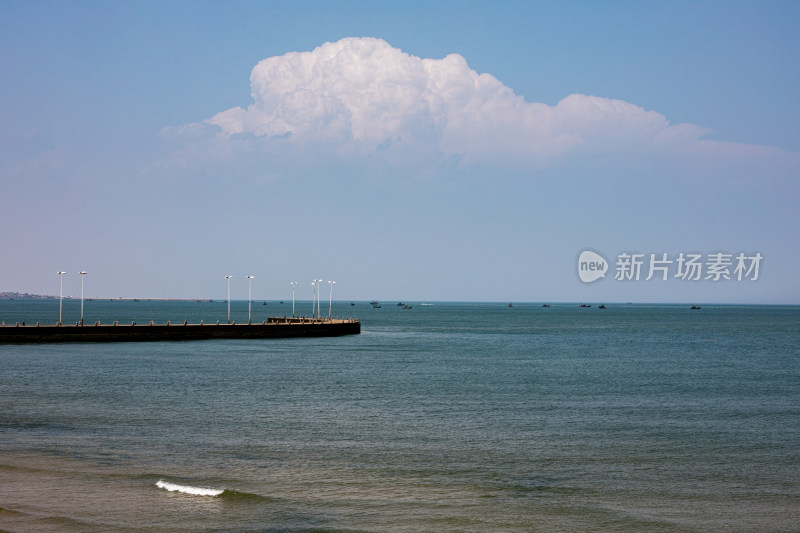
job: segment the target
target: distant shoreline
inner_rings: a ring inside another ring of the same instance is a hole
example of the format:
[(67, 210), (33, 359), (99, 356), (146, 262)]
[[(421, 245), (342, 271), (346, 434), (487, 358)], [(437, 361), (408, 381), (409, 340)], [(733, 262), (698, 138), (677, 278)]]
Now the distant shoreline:
[(8, 291), (0, 292), (0, 300), (23, 299), (37, 299), (35, 300), (44, 299), (58, 299), (58, 296), (42, 295), (26, 293), (12, 292)]
[[(207, 302), (214, 301), (210, 298), (163, 298), (141, 297), (134, 298), (122, 297), (111, 298), (107, 297), (83, 297), (87, 301), (184, 301)], [(60, 297), (56, 295), (41, 295), (25, 293), (7, 292), (0, 292), (0, 300), (58, 300)], [(63, 300), (80, 300), (80, 297), (72, 296), (63, 296)]]

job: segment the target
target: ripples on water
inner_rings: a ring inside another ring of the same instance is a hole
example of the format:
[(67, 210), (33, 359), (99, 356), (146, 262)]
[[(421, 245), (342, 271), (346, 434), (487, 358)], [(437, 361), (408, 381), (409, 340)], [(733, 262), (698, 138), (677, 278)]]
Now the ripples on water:
[[(376, 308), (335, 304), (333, 314), (358, 315), (364, 325), (361, 336), (318, 339), (0, 346), (0, 528), (15, 531), (416, 531), (796, 531), (800, 518), (800, 311), (796, 308), (705, 308), (613, 306), (606, 310), (553, 305), (449, 304)], [(226, 313), (226, 303), (87, 302), (87, 321), (215, 321)], [(1, 302), (4, 321), (52, 322), (53, 302)], [(256, 314), (283, 314), (279, 304), (271, 303)], [(220, 493), (191, 494), (192, 489), (209, 489)]]

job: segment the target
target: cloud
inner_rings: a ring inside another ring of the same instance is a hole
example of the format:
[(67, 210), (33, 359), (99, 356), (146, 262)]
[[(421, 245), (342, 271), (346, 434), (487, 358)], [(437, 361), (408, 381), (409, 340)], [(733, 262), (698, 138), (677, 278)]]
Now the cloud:
[(308, 148), (347, 157), (385, 157), (399, 162), (412, 160), (477, 162), (516, 161), (549, 166), (576, 157), (645, 157), (653, 155), (720, 157), (720, 153), (737, 151), (732, 147), (702, 139), (711, 130), (691, 124), (671, 124), (665, 116), (625, 101), (581, 94), (571, 94), (553, 106), (525, 100), (488, 73), (480, 74), (470, 68), (464, 58), (456, 53), (439, 60), (414, 57), (377, 38), (346, 38), (339, 41), (326, 43), (309, 52), (294, 52), (264, 59), (253, 68), (250, 78), (252, 105), (225, 110), (204, 121), (206, 127), (213, 125), (218, 152), (242, 153), (243, 149), (232, 149), (230, 144), (246, 143), (248, 152), (267, 152), (285, 157), (308, 157)]

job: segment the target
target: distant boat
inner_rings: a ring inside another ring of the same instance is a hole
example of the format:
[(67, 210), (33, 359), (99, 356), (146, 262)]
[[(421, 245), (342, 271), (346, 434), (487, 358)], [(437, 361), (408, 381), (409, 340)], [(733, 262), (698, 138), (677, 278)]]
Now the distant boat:
[(507, 307), (511, 308), (512, 307), (513, 307), (512, 303), (509, 303)]
[(371, 308), (377, 309), (381, 308), (381, 305), (377, 304), (375, 304), (371, 306), (373, 307)]
[(412, 309), (412, 306), (407, 305), (403, 305), (402, 309)]
[(580, 304), (580, 306), (578, 307), (585, 308), (591, 307), (591, 305), (584, 304)]
[(350, 303), (351, 306), (354, 306), (355, 304), (352, 300)]
[(701, 309), (701, 307), (694, 305), (689, 308), (693, 310), (697, 310)]
[(401, 306), (401, 307), (405, 305), (403, 302), (399, 302), (395, 305), (400, 306)]
[(370, 302), (370, 305), (378, 305), (379, 303), (380, 302), (374, 300)]
[(548, 304), (543, 304), (542, 307), (548, 308), (551, 306)]
[(606, 306), (603, 304), (602, 304), (597, 308), (602, 309), (606, 309)]
[(265, 306), (269, 305), (268, 304), (267, 301), (264, 301), (262, 305)]

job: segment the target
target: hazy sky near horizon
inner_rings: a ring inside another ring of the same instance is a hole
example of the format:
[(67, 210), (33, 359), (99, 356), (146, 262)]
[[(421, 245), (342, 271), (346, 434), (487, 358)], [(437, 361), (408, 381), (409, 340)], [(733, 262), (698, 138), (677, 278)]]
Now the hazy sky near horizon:
[[(58, 294), (58, 271), (65, 270), (64, 294), (80, 294), (79, 270), (86, 270), (87, 297), (225, 297), (228, 273), (233, 298), (247, 299), (246, 275), (252, 274), (254, 299), (290, 299), (289, 281), (298, 281), (297, 299), (311, 299), (313, 279), (336, 280), (333, 299), (515, 301), (800, 303), (798, 228), (800, 224), (800, 139), (799, 2), (412, 2), (0, 1), (0, 223), (0, 290)], [(578, 276), (578, 256), (589, 248), (607, 260), (606, 278), (585, 284)], [(615, 280), (622, 255), (643, 253), (641, 280)], [(696, 282), (679, 277), (679, 255), (699, 254), (705, 270)], [(760, 257), (758, 280), (736, 278), (737, 255)], [(704, 279), (716, 253), (730, 254), (729, 280)], [(649, 259), (666, 254), (667, 281), (657, 269), (647, 282)]]

